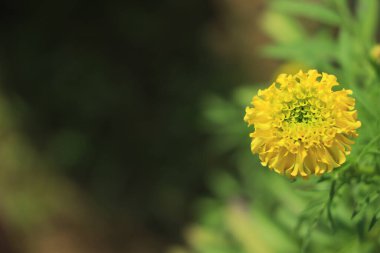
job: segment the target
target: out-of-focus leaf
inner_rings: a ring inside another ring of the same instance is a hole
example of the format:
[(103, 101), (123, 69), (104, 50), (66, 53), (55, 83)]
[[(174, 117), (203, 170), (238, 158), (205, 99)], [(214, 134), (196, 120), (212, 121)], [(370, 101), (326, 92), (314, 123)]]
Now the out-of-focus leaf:
[[(241, 245), (245, 252), (265, 253), (286, 252), (296, 252), (297, 246), (292, 240), (290, 233), (286, 233), (279, 228), (272, 219), (258, 210), (254, 210), (252, 213), (243, 207), (234, 204), (228, 209), (226, 215), (226, 220), (228, 227), (231, 232), (234, 239)], [(273, 243), (274, 237), (276, 241)]]
[(216, 175), (217, 176), (211, 177), (211, 181), (210, 183), (213, 191), (218, 197), (222, 199), (226, 199), (230, 198), (239, 193), (240, 187), (239, 182), (229, 174), (225, 172), (221, 172)]
[(221, 125), (225, 124), (230, 121), (232, 120), (230, 119), (236, 117), (236, 107), (229, 101), (217, 96), (209, 96), (204, 101), (204, 103), (203, 107), (205, 108), (203, 112), (204, 114), (205, 119), (211, 123)]
[(368, 229), (369, 232), (374, 226), (377, 222), (378, 220), (378, 216), (377, 218), (378, 213), (374, 214), (370, 222)]
[(239, 105), (244, 106), (248, 106), (254, 95), (255, 96), (257, 93), (258, 89), (258, 85), (255, 85), (251, 84), (249, 85), (245, 85), (240, 87), (234, 91), (233, 98), (235, 102)]
[(356, 217), (360, 211), (359, 209), (355, 208), (352, 213), (351, 218), (352, 219)]
[(371, 46), (375, 39), (378, 25), (379, 0), (366, 0), (364, 1), (357, 1), (358, 6), (357, 11), (357, 15), (359, 23), (359, 31), (362, 37), (363, 42), (368, 43), (369, 43), (368, 46)]
[(204, 226), (211, 227), (217, 229), (221, 229), (223, 226), (223, 206), (222, 206), (220, 201), (216, 199), (210, 198), (204, 198), (199, 201), (199, 202), (197, 206), (197, 213), (199, 213), (200, 214), (199, 223)]
[(196, 252), (205, 253), (224, 253), (231, 252), (227, 249), (229, 248), (228, 242), (224, 239), (223, 233), (218, 233), (212, 229), (204, 227), (196, 226), (192, 226), (185, 232), (188, 242)]
[(306, 38), (306, 34), (302, 26), (298, 22), (298, 21), (290, 17), (276, 12), (269, 11), (264, 14), (261, 20), (261, 24), (262, 28), (267, 34), (272, 39), (276, 42), (281, 43), (291, 43), (297, 41), (301, 41)]
[(275, 78), (281, 74), (283, 73), (294, 74), (298, 73), (301, 70), (305, 71), (311, 68), (307, 65), (303, 63), (292, 61), (290, 61), (280, 65), (279, 69), (278, 67), (273, 75), (274, 79)]
[(331, 61), (335, 59), (336, 46), (332, 40), (325, 34), (321, 33), (314, 37), (305, 41), (296, 42), (291, 44), (285, 44), (271, 45), (264, 48), (263, 51), (264, 55), (273, 58), (285, 60), (297, 61), (307, 65), (320, 67), (321, 65)]
[(319, 3), (314, 3), (306, 1), (279, 0), (281, 1), (272, 1), (272, 7), (273, 9), (287, 14), (294, 15), (301, 17), (309, 18), (326, 24), (333, 25), (340, 25), (340, 18), (335, 12)]
[(341, 29), (338, 36), (338, 44), (339, 46), (337, 52), (337, 58), (342, 68), (344, 75), (340, 76), (340, 80), (344, 83), (349, 87), (355, 83), (356, 83), (355, 76), (356, 72), (361, 70), (357, 63), (358, 58), (355, 57), (356, 53), (356, 49), (353, 42), (357, 39), (350, 34), (350, 32), (344, 29)]

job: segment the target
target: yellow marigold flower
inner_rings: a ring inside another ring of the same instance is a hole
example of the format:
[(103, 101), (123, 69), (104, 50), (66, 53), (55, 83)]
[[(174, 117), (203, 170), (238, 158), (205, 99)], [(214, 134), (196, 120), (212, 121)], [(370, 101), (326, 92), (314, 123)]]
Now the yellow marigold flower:
[(306, 73), (300, 71), (295, 75), (281, 74), (271, 86), (264, 90), (259, 90), (258, 95), (253, 97), (252, 103), (253, 107), (247, 107), (244, 119), (249, 125), (254, 125), (255, 131), (249, 135), (252, 139), (251, 147), (252, 153), (258, 153), (262, 164), (279, 173), (292, 177), (300, 176), (307, 177), (312, 174), (319, 175), (330, 171), (344, 163), (351, 150), (350, 145), (354, 143), (351, 139), (358, 136), (355, 130), (361, 126), (361, 122), (357, 120), (357, 113), (354, 109), (355, 101), (351, 96), (352, 90), (345, 90), (333, 91), (331, 87), (339, 85), (335, 76), (324, 73), (320, 74), (315, 70), (310, 70)]

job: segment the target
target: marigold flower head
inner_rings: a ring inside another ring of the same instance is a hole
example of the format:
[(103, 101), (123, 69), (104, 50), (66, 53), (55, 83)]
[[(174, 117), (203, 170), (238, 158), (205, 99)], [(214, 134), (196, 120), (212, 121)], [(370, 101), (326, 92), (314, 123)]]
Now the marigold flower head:
[(301, 176), (305, 178), (312, 174), (319, 175), (331, 171), (344, 163), (353, 143), (352, 138), (358, 136), (355, 130), (361, 126), (361, 122), (357, 120), (357, 113), (354, 109), (355, 101), (351, 96), (352, 90), (345, 90), (333, 91), (332, 87), (339, 85), (335, 76), (324, 73), (320, 74), (315, 70), (310, 70), (306, 73), (300, 71), (294, 75), (281, 74), (269, 88), (263, 90), (259, 90), (258, 95), (253, 97), (252, 103), (253, 107), (247, 107), (244, 119), (249, 125), (254, 125), (255, 131), (249, 135), (252, 139), (251, 146), (252, 153), (258, 153), (262, 164), (279, 173), (292, 177)]

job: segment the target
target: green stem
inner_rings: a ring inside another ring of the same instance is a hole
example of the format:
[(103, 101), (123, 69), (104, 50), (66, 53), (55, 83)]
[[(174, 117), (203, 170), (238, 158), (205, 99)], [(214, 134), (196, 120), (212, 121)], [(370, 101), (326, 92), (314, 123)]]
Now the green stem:
[(374, 138), (365, 146), (364, 147), (361, 151), (359, 155), (357, 157), (355, 161), (355, 163), (357, 163), (365, 153), (369, 147), (370, 147), (380, 139), (380, 134), (378, 135)]

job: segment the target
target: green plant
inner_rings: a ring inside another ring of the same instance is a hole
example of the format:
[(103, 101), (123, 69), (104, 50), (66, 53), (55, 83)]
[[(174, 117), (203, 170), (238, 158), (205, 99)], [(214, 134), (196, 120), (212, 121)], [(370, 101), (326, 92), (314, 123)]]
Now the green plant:
[[(262, 19), (263, 28), (274, 42), (263, 49), (263, 53), (268, 57), (335, 74), (342, 86), (353, 90), (356, 101), (359, 118), (362, 124), (352, 152), (345, 164), (331, 173), (305, 180), (300, 179), (290, 180), (262, 168), (257, 158), (250, 154), (248, 132), (242, 121), (245, 105), (255, 93), (256, 87), (241, 87), (235, 90), (231, 98), (225, 99), (215, 96), (208, 97), (204, 105), (206, 127), (213, 135), (211, 146), (215, 153), (223, 157), (225, 167), (210, 177), (210, 185), (214, 195), (199, 201), (199, 220), (185, 234), (188, 243), (188, 247), (174, 247), (171, 252), (221, 253), (276, 252), (380, 252), (380, 227), (376, 225), (380, 216), (380, 129), (378, 99), (380, 92), (380, 68), (378, 56), (373, 49), (376, 45), (379, 4), (377, 0), (355, 1), (336, 0), (312, 1), (288, 0), (272, 0), (266, 13)], [(233, 167), (234, 171), (225, 172)]]

